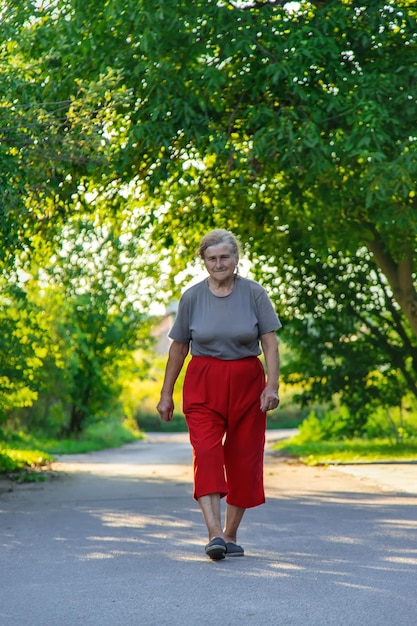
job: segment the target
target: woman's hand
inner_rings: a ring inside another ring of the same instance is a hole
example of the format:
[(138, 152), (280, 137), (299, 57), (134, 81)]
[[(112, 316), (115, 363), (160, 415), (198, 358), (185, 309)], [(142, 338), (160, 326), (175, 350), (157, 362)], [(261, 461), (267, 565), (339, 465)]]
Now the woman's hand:
[(168, 422), (172, 420), (173, 416), (174, 407), (174, 403), (172, 397), (168, 395), (161, 395), (161, 397), (157, 407), (158, 412), (162, 421)]
[(275, 409), (278, 407), (280, 400), (277, 391), (271, 390), (266, 387), (261, 395), (260, 402), (260, 410), (266, 412)]
[(265, 358), (267, 371), (267, 381), (260, 398), (260, 407), (262, 411), (266, 412), (277, 408), (280, 402), (278, 393), (279, 385), (279, 353), (278, 344), (275, 332), (270, 332), (261, 336), (261, 343)]
[(189, 347), (188, 343), (184, 343), (173, 341), (170, 347), (160, 399), (157, 408), (159, 414), (162, 421), (168, 422), (172, 420), (173, 416), (174, 406), (173, 398), (174, 386), (178, 376), (181, 370), (185, 359), (188, 353)]

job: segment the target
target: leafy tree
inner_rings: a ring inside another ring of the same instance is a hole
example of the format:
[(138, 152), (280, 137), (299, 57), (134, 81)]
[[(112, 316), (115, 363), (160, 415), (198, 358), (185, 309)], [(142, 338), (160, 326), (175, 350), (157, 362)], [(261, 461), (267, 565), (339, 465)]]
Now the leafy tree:
[[(414, 347), (417, 333), (417, 297), (415, 285), (417, 144), (416, 129), (417, 28), (415, 4), (401, 0), (381, 2), (301, 2), (297, 11), (278, 1), (246, 3), (170, 0), (156, 6), (141, 0), (90, 0), (57, 0), (52, 4), (24, 1), (19, 9), (6, 14), (2, 24), (2, 60), (7, 58), (2, 106), (7, 113), (4, 124), (10, 136), (19, 131), (19, 137), (0, 156), (4, 164), (3, 195), (13, 191), (17, 209), (3, 221), (7, 250), (26, 245), (38, 248), (83, 208), (92, 211), (91, 196), (108, 206), (116, 224), (125, 205), (131, 207), (138, 242), (149, 232), (153, 241), (152, 258), (170, 253), (175, 273), (187, 266), (201, 233), (212, 226), (230, 226), (249, 244), (248, 253), (261, 266), (268, 263), (270, 275), (282, 276), (281, 263), (291, 246), (293, 268), (297, 268), (299, 250), (329, 262), (340, 251), (343, 259), (356, 258), (365, 245), (382, 275), (388, 313), (395, 298)], [(367, 316), (365, 303), (355, 300), (357, 315)], [(327, 315), (318, 299), (314, 311)], [(159, 272), (155, 263), (148, 263), (153, 276)]]
[(118, 98), (117, 86), (118, 80), (111, 68), (102, 74), (94, 76), (71, 75), (71, 87), (66, 89), (60, 69), (66, 74), (66, 68), (60, 65), (65, 49), (73, 51), (71, 39), (54, 44), (53, 37), (48, 37), (42, 25), (47, 23), (51, 29), (60, 24), (59, 33), (65, 27), (67, 15), (59, 3), (23, 1), (4, 7), (0, 24), (0, 188), (0, 263), (10, 266), (19, 258), (20, 264), (41, 246), (43, 254), (51, 253), (50, 244), (70, 216), (78, 213), (81, 204), (85, 213), (92, 205), (86, 201), (85, 194), (91, 189), (93, 180), (96, 196), (101, 191), (103, 174), (108, 167), (110, 180), (112, 152), (110, 139), (117, 114), (114, 106)]
[(10, 271), (4, 285), (0, 311), (5, 331), (0, 339), (0, 382), (3, 394), (0, 410), (3, 419), (56, 435), (65, 432), (78, 434), (93, 420), (109, 417), (123, 417), (123, 407), (119, 399), (125, 378), (142, 378), (147, 372), (146, 358), (139, 365), (134, 359), (135, 350), (150, 345), (149, 290), (152, 284), (151, 273), (146, 269), (150, 257), (142, 255), (132, 235), (129, 214), (124, 222), (113, 224), (112, 216), (106, 217), (97, 205), (94, 215), (82, 214), (72, 221), (50, 243), (56, 254), (42, 259), (38, 248), (32, 256), (30, 274), (25, 274), (19, 283), (19, 277)]
[(286, 340), (292, 351), (283, 369), (283, 378), (288, 382), (304, 384), (305, 390), (300, 400), (307, 404), (314, 400), (329, 402), (336, 396), (349, 410), (350, 418), (344, 426), (343, 434), (349, 435), (363, 431), (369, 415), (379, 407), (400, 407), (407, 391), (417, 397), (417, 345), (400, 309), (390, 294), (384, 277), (365, 250), (359, 251), (357, 255), (347, 258), (341, 254), (330, 254), (323, 260), (317, 257), (314, 252), (306, 253), (299, 249), (297, 266), (292, 262), (283, 261), (284, 278), (276, 288), (286, 300), (286, 316), (292, 319), (286, 334)]
[[(416, 123), (414, 85), (417, 76), (416, 49), (416, 12), (412, 2), (371, 2), (365, 7), (355, 2), (301, 2), (298, 10), (290, 11), (283, 2), (232, 3), (167, 1), (159, 7), (129, 0), (82, 3), (78, 0), (62, 0), (52, 5), (24, 3), (32, 9), (33, 20), (21, 22), (24, 35), (17, 48), (23, 59), (37, 57), (45, 99), (64, 103), (78, 97), (81, 90), (93, 90), (94, 111), (85, 97), (90, 132), (114, 157), (104, 178), (102, 166), (97, 172), (102, 184), (136, 180), (143, 190), (157, 191), (156, 206), (165, 198), (171, 203), (161, 224), (168, 237), (155, 230), (157, 241), (177, 247), (189, 242), (188, 232), (196, 221), (241, 224), (242, 235), (249, 231), (255, 246), (271, 239), (274, 250), (280, 250), (280, 227), (304, 224), (306, 242), (315, 249), (339, 248), (351, 253), (365, 243), (385, 275), (413, 331), (417, 333), (416, 292), (414, 283), (416, 140), (411, 130)], [(105, 122), (106, 94), (117, 94), (114, 117)], [(58, 139), (73, 128), (66, 110)], [(114, 80), (111, 91), (104, 77), (110, 73)], [(118, 140), (106, 142), (110, 127)], [(76, 141), (90, 134), (75, 132)], [(44, 81), (54, 73), (55, 81)], [(89, 124), (98, 115), (97, 125)]]
[(3, 388), (2, 399), (2, 421), (19, 429), (28, 425), (31, 430), (46, 432), (53, 436), (61, 431), (65, 423), (65, 407), (68, 400), (68, 389), (71, 354), (68, 344), (68, 329), (64, 327), (65, 300), (56, 290), (40, 288), (38, 281), (26, 275), (23, 282), (9, 280), (8, 287), (2, 290), (3, 298), (7, 292), (9, 296), (4, 299), (2, 310), (6, 327), (13, 327), (13, 333), (5, 333), (0, 342), (0, 374), (3, 381), (7, 382), (7, 392)]
[(0, 338), (0, 423), (5, 422), (11, 410), (17, 407), (31, 406), (38, 395), (38, 387), (36, 383), (36, 373), (42, 366), (50, 350), (54, 351), (48, 343), (48, 320), (41, 309), (27, 297), (26, 292), (16, 284), (7, 284), (3, 286), (0, 302), (0, 322), (2, 330)]
[[(4, 418), (24, 419), (33, 426), (43, 427), (53, 411), (57, 412), (55, 428), (67, 425), (70, 432), (80, 432), (89, 418), (123, 410), (116, 404), (123, 373), (132, 368), (132, 351), (140, 344), (147, 345), (148, 318), (137, 308), (145, 305), (145, 287), (134, 286), (135, 280), (143, 282), (143, 272), (139, 268), (138, 245), (126, 231), (123, 245), (119, 237), (125, 219), (120, 208), (127, 199), (113, 184), (113, 134), (120, 115), (123, 124), (124, 95), (121, 102), (121, 112), (116, 111), (118, 78), (110, 67), (93, 76), (74, 73), (68, 78), (67, 69), (59, 60), (74, 52), (71, 38), (54, 42), (56, 25), (58, 36), (65, 35), (68, 14), (60, 3), (21, 2), (4, 9), (1, 22), (0, 69), (3, 79), (0, 91), (0, 263), (15, 292), (12, 299), (4, 289), (2, 306), (11, 331), (4, 334), (0, 351), (3, 355), (0, 376), (4, 390)], [(12, 267), (26, 270), (32, 278), (22, 287)], [(36, 325), (37, 315), (42, 319), (43, 337)], [(42, 26), (46, 23), (51, 27), (49, 41)], [(16, 340), (23, 328), (25, 333), (20, 344)], [(14, 325), (16, 307), (21, 307)], [(58, 353), (51, 358), (50, 346)], [(26, 340), (29, 333), (37, 339)], [(138, 228), (139, 218), (131, 228)]]
[[(417, 331), (415, 275), (416, 213), (415, 181), (417, 177), (416, 140), (412, 129), (416, 128), (415, 83), (417, 75), (416, 52), (416, 12), (412, 4), (403, 2), (369, 3), (366, 8), (356, 3), (302, 3), (299, 12), (290, 13), (277, 3), (268, 2), (242, 7), (207, 3), (206, 10), (178, 10), (163, 20), (176, 23), (174, 40), (156, 36), (160, 18), (147, 16), (150, 24), (142, 45), (149, 54), (157, 51), (157, 60), (142, 65), (147, 84), (156, 86), (140, 108), (140, 131), (147, 150), (151, 148), (154, 137), (167, 156), (155, 159), (151, 177), (172, 174), (166, 189), (170, 205), (155, 236), (182, 253), (189, 240), (189, 232), (197, 216), (205, 225), (226, 223), (247, 236), (257, 254), (274, 259), (278, 267), (285, 239), (281, 232), (288, 228), (301, 236), (306, 246), (324, 255), (328, 248), (352, 253), (365, 244), (387, 279), (415, 335)], [(187, 57), (176, 57), (178, 37), (185, 38), (180, 50), (187, 50)], [(153, 31), (155, 39), (146, 38)]]
[(98, 227), (93, 219), (84, 219), (68, 223), (62, 247), (50, 265), (42, 269), (43, 280), (51, 292), (58, 290), (64, 303), (60, 316), (55, 317), (60, 324), (61, 332), (60, 340), (65, 346), (67, 387), (66, 394), (69, 408), (68, 431), (72, 433), (80, 433), (91, 419), (123, 413), (119, 398), (126, 375), (140, 377), (146, 373), (146, 360), (139, 367), (134, 360), (134, 353), (140, 346), (143, 350), (151, 342), (149, 330), (152, 318), (138, 307), (145, 307), (146, 293), (139, 294), (139, 286), (129, 285), (136, 278), (140, 284), (142, 259), (136, 254), (132, 254), (132, 245), (127, 233), (123, 234), (120, 224), (114, 227), (109, 219)]

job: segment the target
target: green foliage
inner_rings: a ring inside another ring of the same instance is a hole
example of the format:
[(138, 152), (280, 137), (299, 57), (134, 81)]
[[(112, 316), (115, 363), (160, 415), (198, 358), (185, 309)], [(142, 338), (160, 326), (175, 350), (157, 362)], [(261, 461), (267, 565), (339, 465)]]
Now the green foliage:
[[(59, 103), (49, 111), (59, 124), (48, 118), (42, 127), (27, 122), (22, 126), (35, 129), (29, 139), (16, 148), (20, 156), (37, 150), (40, 135), (52, 145), (49, 155), (63, 157), (53, 140), (70, 145), (72, 158), (53, 160), (53, 172), (70, 171), (72, 176), (44, 177), (56, 200), (66, 200), (65, 215), (75, 214), (81, 184), (90, 180), (96, 189), (114, 189), (114, 183), (136, 182), (144, 193), (150, 188), (148, 224), (154, 225), (163, 199), (168, 200), (166, 215), (156, 230), (155, 243), (188, 249), (195, 230), (220, 220), (252, 236), (256, 249), (266, 243), (277, 249), (280, 226), (303, 227), (303, 237), (318, 248), (330, 244), (351, 251), (370, 239), (397, 263), (415, 245), (415, 216), (416, 142), (409, 130), (414, 125), (415, 103), (411, 86), (416, 76), (416, 17), (414, 8), (401, 2), (374, 3), (364, 10), (350, 3), (303, 3), (298, 11), (290, 12), (281, 4), (265, 2), (249, 6), (212, 2), (182, 3), (170, 0), (157, 10), (145, 2), (129, 0), (91, 1), (88, 8), (75, 0), (61, 0), (53, 5), (31, 6), (32, 20), (26, 22), (20, 11), (11, 13), (4, 22), (5, 42), (20, 67), (28, 68), (21, 91), (39, 102)], [(30, 73), (30, 59), (35, 58), (37, 74)], [(35, 115), (42, 121), (43, 112), (35, 107)], [(56, 210), (48, 224), (60, 218)]]
[(0, 423), (6, 420), (7, 416), (12, 409), (29, 406), (37, 399), (39, 390), (36, 379), (37, 373), (43, 366), (48, 356), (56, 352), (49, 334), (51, 319), (45, 313), (28, 295), (25, 289), (11, 281), (10, 277), (2, 276), (0, 291), (0, 321), (2, 329), (0, 341)]
[[(314, 251), (305, 252), (294, 243), (290, 254), (285, 255), (282, 261), (283, 281), (276, 287), (280, 297), (286, 300), (286, 315), (291, 319), (285, 334), (286, 341), (290, 349), (282, 369), (284, 382), (301, 384), (304, 388), (299, 400), (305, 405), (314, 402), (331, 402), (336, 395), (350, 412), (351, 434), (359, 431), (369, 416), (381, 405), (387, 409), (400, 406), (407, 392), (417, 394), (417, 343), (399, 307), (395, 302), (382, 274), (364, 249), (348, 257), (340, 253), (332, 254), (329, 250), (326, 256), (320, 257)], [(298, 261), (295, 265), (293, 255), (298, 251)]]
[[(300, 409), (295, 400), (296, 393), (295, 395), (293, 391), (292, 401), (288, 403), (281, 401), (279, 409), (267, 413), (267, 428), (271, 430), (278, 429), (289, 429), (298, 428), (303, 421), (309, 415), (309, 408)], [(280, 396), (282, 393), (282, 389), (281, 387)]]
[(388, 439), (392, 445), (403, 443), (409, 439), (414, 439), (417, 431), (417, 408), (415, 400), (408, 396), (400, 407), (389, 407), (379, 406), (368, 416), (367, 420), (354, 430), (354, 426), (356, 422), (346, 406), (334, 409), (318, 407), (299, 425), (299, 433), (293, 441), (298, 444), (313, 443), (327, 441), (342, 441), (357, 437), (373, 439), (384, 438)]
[(122, 421), (115, 419), (108, 419), (101, 422), (98, 421), (85, 428), (81, 437), (72, 438), (48, 439), (42, 440), (42, 447), (49, 453), (54, 455), (63, 454), (78, 454), (105, 449), (116, 448), (122, 445), (133, 442), (144, 437), (143, 433), (138, 429), (136, 423), (128, 420)]
[(304, 463), (310, 465), (325, 465), (339, 463), (370, 462), (404, 460), (415, 460), (417, 453), (417, 439), (413, 439), (401, 444), (394, 444), (388, 439), (376, 439), (372, 440), (358, 439), (339, 441), (299, 442), (296, 437), (292, 439), (276, 443), (275, 448), (278, 454), (286, 453), (298, 458)]
[[(165, 291), (166, 300), (178, 295), (201, 234), (210, 227), (228, 227), (241, 236), (258, 276), (274, 297), (285, 326), (283, 337), (297, 354), (293, 370), (317, 398), (340, 393), (359, 427), (379, 402), (389, 411), (416, 382), (417, 295), (415, 286), (417, 237), (416, 191), (417, 168), (415, 126), (417, 62), (417, 24), (414, 3), (391, 0), (362, 7), (350, 2), (302, 2), (296, 12), (275, 1), (249, 4), (166, 0), (161, 6), (139, 0), (60, 0), (50, 3), (23, 0), (3, 10), (0, 29), (0, 269), (27, 269), (34, 280), (17, 294), (3, 288), (0, 315), (6, 331), (0, 342), (1, 418), (78, 431), (100, 415), (125, 412), (118, 398), (134, 368), (130, 355), (147, 334), (144, 314), (150, 293)], [(173, 278), (168, 288), (162, 279), (168, 260)], [(362, 255), (365, 246), (373, 258)]]
[(116, 419), (95, 423), (86, 428), (82, 437), (56, 440), (48, 438), (36, 437), (23, 431), (18, 432), (10, 429), (1, 432), (2, 442), (0, 448), (0, 474), (6, 473), (17, 480), (23, 481), (36, 480), (43, 477), (37, 470), (46, 467), (55, 460), (55, 455), (68, 454), (77, 454), (117, 447), (141, 439), (143, 435), (132, 421), (126, 420), (122, 422)]
[(300, 443), (325, 441), (330, 440), (334, 440), (338, 441), (342, 440), (351, 429), (351, 419), (348, 411), (344, 406), (340, 410), (328, 411), (318, 408), (310, 412), (309, 416), (299, 425), (299, 433), (295, 440)]
[(38, 450), (16, 450), (5, 447), (0, 449), (0, 474), (3, 473), (17, 472), (21, 470), (34, 470), (48, 464), (53, 461), (53, 457), (45, 452)]
[(16, 464), (15, 462), (7, 452), (8, 451), (0, 451), (0, 473), (3, 473), (15, 470), (16, 468)]
[[(33, 259), (24, 283), (18, 284), (18, 276), (5, 285), (2, 311), (6, 328), (10, 328), (0, 341), (0, 352), (4, 366), (0, 367), (4, 389), (8, 384), (9, 394), (3, 394), (3, 421), (12, 419), (17, 424), (21, 423), (55, 436), (65, 433), (79, 433), (94, 419), (113, 416), (124, 417), (124, 407), (120, 399), (124, 381), (128, 377), (142, 377), (146, 371), (146, 359), (135, 363), (134, 351), (151, 343), (150, 331), (152, 318), (140, 310), (139, 305), (146, 306), (146, 293), (138, 294), (134, 283), (141, 280), (141, 256), (133, 249), (128, 239), (126, 243), (121, 239), (127, 234), (121, 225), (112, 225), (111, 221), (97, 228), (87, 215), (83, 220), (68, 225), (59, 239), (60, 247), (56, 246), (56, 253), (49, 259), (42, 259), (42, 266), (37, 267)], [(20, 373), (20, 363), (25, 363), (26, 368)]]
[(163, 422), (160, 418), (156, 411), (149, 412), (145, 412), (142, 408), (138, 408), (135, 418), (140, 429), (145, 433), (154, 432), (187, 432), (187, 425), (183, 414), (177, 412), (174, 415), (172, 421), (168, 422)]
[(174, 419), (169, 423), (162, 423), (156, 408), (159, 400), (164, 374), (167, 356), (166, 354), (159, 355), (151, 351), (147, 355), (149, 367), (144, 377), (127, 382), (122, 397), (124, 404), (129, 404), (129, 413), (132, 419), (136, 422), (139, 429), (144, 432), (185, 432), (187, 429), (184, 417), (181, 411), (182, 407), (182, 388), (189, 357), (188, 357), (178, 378), (173, 397), (175, 406)]
[(392, 444), (398, 444), (406, 442), (415, 437), (417, 430), (417, 410), (415, 402), (411, 402), (407, 400), (398, 407), (391, 407), (381, 406), (377, 408), (374, 414), (369, 417), (364, 429), (366, 436), (370, 438), (385, 437), (389, 438)]

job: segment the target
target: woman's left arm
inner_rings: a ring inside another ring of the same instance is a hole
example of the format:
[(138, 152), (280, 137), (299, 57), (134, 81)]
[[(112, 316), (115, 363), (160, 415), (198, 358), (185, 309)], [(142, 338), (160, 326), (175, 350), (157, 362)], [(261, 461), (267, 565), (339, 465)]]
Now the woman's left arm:
[(274, 331), (261, 335), (260, 339), (265, 360), (267, 373), (266, 385), (261, 395), (260, 402), (261, 402), (260, 407), (262, 411), (268, 411), (277, 408), (280, 402), (278, 393), (279, 387), (279, 375), (280, 363), (278, 341), (275, 332)]

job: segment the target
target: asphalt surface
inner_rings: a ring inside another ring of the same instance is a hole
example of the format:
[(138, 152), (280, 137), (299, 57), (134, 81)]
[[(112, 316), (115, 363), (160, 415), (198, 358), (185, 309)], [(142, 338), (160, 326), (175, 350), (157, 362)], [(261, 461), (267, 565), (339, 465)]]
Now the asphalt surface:
[(43, 483), (15, 485), (12, 492), (7, 482), (0, 483), (0, 626), (198, 626), (258, 626), (416, 626), (417, 618), (417, 464), (405, 464), (310, 468), (266, 453), (265, 469), (267, 504), (246, 512), (238, 540), (245, 548), (246, 556), (214, 562), (205, 557), (206, 530), (197, 504), (192, 499), (191, 452), (186, 436), (155, 436), (117, 450), (60, 458), (54, 469), (53, 477)]

